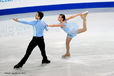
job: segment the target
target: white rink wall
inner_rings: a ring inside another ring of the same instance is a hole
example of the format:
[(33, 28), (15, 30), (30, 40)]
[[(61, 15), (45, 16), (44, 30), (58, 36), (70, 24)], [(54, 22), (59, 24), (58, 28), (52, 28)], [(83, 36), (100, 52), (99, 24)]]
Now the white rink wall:
[[(36, 6), (49, 5), (61, 4), (72, 3), (82, 3), (95, 2), (107, 2), (114, 1), (114, 0), (12, 0), (8, 2), (0, 2), (0, 9), (9, 9), (14, 8), (25, 7)], [(0, 1), (4, 1), (6, 0), (2, 0)]]

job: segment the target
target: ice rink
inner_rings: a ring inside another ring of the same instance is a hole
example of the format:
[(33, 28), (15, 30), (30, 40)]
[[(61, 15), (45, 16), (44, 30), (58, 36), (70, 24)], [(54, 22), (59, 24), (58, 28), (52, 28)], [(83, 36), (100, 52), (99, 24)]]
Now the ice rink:
[[(66, 15), (67, 17), (77, 13), (80, 13), (85, 11), (89, 11), (89, 13), (87, 17), (87, 25), (88, 29), (87, 32), (78, 35), (72, 40), (71, 45), (71, 56), (70, 58), (62, 59), (61, 57), (65, 52), (65, 45), (66, 33), (59, 28), (47, 28), (50, 30), (47, 32), (45, 31), (44, 33), (46, 48), (47, 53), (48, 57), (51, 61), (51, 63), (46, 65), (42, 65), (41, 62), (42, 58), (40, 54), (40, 51), (38, 47), (35, 48), (25, 65), (24, 65), (22, 69), (16, 70), (13, 69), (13, 66), (19, 62), (20, 60), (24, 55), (26, 51), (26, 49), (29, 43), (32, 38), (32, 32), (33, 30), (31, 26), (19, 23), (13, 21), (12, 18), (18, 18), (21, 20), (30, 21), (34, 20), (35, 13), (30, 13), (20, 14), (10, 15), (0, 16), (0, 76), (114, 76), (114, 8), (94, 8), (90, 9), (78, 9), (66, 10), (52, 11), (48, 11), (44, 12), (45, 16), (43, 19), (47, 24), (55, 24), (60, 23), (57, 21), (58, 15), (62, 13)], [(81, 29), (82, 26), (82, 21), (80, 17), (77, 17), (69, 21), (75, 22), (78, 24)]]

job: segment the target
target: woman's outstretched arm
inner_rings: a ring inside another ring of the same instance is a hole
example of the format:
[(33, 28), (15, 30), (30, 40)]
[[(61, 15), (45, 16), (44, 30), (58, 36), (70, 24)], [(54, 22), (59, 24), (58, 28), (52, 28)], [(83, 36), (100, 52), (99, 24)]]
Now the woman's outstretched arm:
[(83, 15), (80, 13), (78, 14), (76, 14), (71, 16), (65, 19), (67, 20), (71, 19), (75, 17)]
[(62, 27), (64, 25), (59, 24), (55, 24), (49, 25), (47, 24), (48, 27)]

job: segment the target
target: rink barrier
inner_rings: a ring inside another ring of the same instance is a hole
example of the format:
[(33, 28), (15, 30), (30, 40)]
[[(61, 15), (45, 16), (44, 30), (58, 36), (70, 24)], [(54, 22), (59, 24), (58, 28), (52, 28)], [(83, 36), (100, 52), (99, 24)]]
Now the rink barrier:
[(60, 10), (75, 9), (79, 9), (94, 8), (105, 8), (114, 7), (114, 1), (110, 1), (112, 2), (96, 2), (82, 3), (73, 3), (63, 4), (49, 5), (38, 6), (26, 7), (16, 8), (8, 9), (4, 9), (0, 10), (0, 16), (3, 15), (18, 14), (22, 13), (26, 13), (40, 11), (49, 11)]

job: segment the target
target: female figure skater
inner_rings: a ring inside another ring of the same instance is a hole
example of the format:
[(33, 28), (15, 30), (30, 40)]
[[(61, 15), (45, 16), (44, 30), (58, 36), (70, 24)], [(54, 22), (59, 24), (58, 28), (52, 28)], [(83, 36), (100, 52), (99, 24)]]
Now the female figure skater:
[[(70, 55), (70, 50), (69, 52), (70, 48), (70, 45), (69, 45), (73, 37), (77, 36), (76, 35), (84, 32), (87, 31), (86, 22), (86, 17), (88, 13), (88, 11), (85, 12), (81, 14), (81, 13), (73, 15), (67, 18), (66, 19), (64, 14), (60, 14), (58, 18), (58, 20), (60, 23), (60, 24), (46, 25), (49, 27), (61, 27), (61, 29), (65, 31), (67, 33), (66, 42), (66, 53), (63, 55), (62, 56), (63, 58), (71, 56)], [(68, 20), (73, 18), (77, 16), (81, 16), (81, 17), (83, 21), (83, 28), (81, 28), (79, 29), (77, 24), (76, 23), (68, 22), (67, 23)]]

